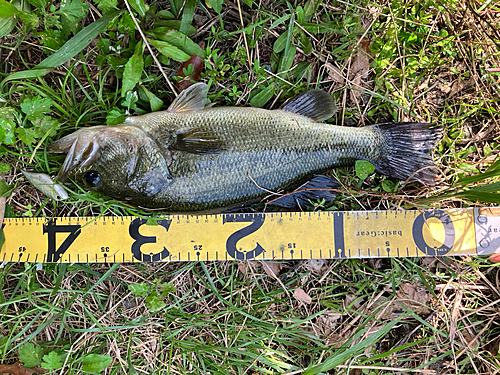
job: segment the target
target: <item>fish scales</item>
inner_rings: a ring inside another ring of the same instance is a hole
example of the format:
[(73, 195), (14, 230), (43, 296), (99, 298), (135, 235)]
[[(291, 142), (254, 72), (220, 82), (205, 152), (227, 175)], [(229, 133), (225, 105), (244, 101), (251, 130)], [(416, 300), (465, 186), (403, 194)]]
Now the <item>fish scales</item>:
[(225, 210), (245, 206), (268, 196), (275, 198), (281, 193), (307, 183), (302, 191), (274, 200), (273, 204), (290, 207), (316, 199), (333, 199), (332, 193), (325, 191), (337, 183), (326, 176), (314, 176), (338, 166), (352, 164), (359, 159), (370, 161), (380, 172), (401, 179), (408, 179), (428, 184), (435, 183), (436, 170), (429, 154), (441, 134), (441, 130), (424, 123), (388, 123), (359, 128), (336, 126), (320, 122), (332, 116), (336, 109), (332, 97), (322, 90), (310, 90), (293, 99), (280, 110), (271, 111), (258, 108), (229, 107), (205, 108), (207, 89), (206, 84), (198, 83), (183, 91), (167, 110), (128, 118), (124, 124), (116, 126), (98, 126), (79, 130), (60, 139), (49, 146), (50, 152), (63, 152), (68, 154), (58, 176), (62, 182), (68, 177), (78, 184), (130, 205), (173, 212), (191, 212)]
[(371, 128), (349, 128), (314, 122), (303, 116), (289, 112), (278, 110), (272, 112), (255, 108), (221, 107), (223, 108), (210, 108), (197, 113), (168, 113), (158, 116), (153, 114), (136, 117), (131, 123), (143, 129), (167, 148), (172, 134), (183, 128), (198, 127), (204, 123), (207, 129), (220, 136), (224, 145), (224, 151), (210, 155), (173, 151), (173, 161), (169, 168), (173, 181), (159, 199), (177, 202), (189, 202), (185, 209), (190, 210), (190, 205), (203, 205), (203, 209), (231, 205), (242, 199), (246, 203), (270, 194), (266, 190), (277, 192), (297, 183), (303, 183), (311, 174), (323, 172), (337, 166), (350, 164), (357, 159), (375, 159), (382, 140), (380, 135)]

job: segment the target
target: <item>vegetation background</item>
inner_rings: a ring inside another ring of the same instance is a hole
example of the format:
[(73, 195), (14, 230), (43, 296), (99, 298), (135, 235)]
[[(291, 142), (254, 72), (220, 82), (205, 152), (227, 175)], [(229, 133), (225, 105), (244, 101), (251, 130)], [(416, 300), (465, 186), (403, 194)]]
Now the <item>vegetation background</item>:
[[(73, 186), (68, 200), (57, 202), (44, 196), (24, 179), (21, 169), (56, 175), (64, 158), (46, 153), (48, 143), (82, 126), (119, 123), (129, 115), (165, 109), (178, 91), (192, 79), (210, 84), (209, 98), (218, 104), (276, 108), (285, 100), (309, 88), (321, 88), (333, 94), (340, 109), (332, 123), (357, 126), (386, 121), (423, 121), (439, 123), (446, 131), (434, 155), (442, 175), (436, 187), (426, 188), (406, 184), (377, 174), (365, 163), (331, 172), (343, 183), (339, 199), (330, 205), (318, 202), (317, 210), (407, 209), (498, 204), (500, 81), (500, 6), (492, 0), (385, 1), (347, 0), (266, 1), (174, 0), (153, 2), (105, 0), (93, 1), (0, 0), (0, 174), (0, 204), (6, 217), (56, 216), (147, 215)], [(453, 258), (290, 261), (286, 262), (204, 262), (152, 264), (0, 264), (0, 373), (21, 374), (49, 373), (58, 374), (102, 373), (109, 374), (391, 374), (407, 372), (421, 374), (494, 374), (499, 372), (499, 267), (485, 259)], [(249, 210), (262, 211), (262, 205)]]

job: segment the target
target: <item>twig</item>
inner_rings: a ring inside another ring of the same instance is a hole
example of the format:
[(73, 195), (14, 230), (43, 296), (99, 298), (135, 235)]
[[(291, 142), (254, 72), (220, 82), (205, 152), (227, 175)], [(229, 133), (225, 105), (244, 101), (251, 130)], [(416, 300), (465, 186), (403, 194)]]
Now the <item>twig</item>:
[(160, 63), (147, 40), (147, 39), (142, 30), (131, 10), (130, 5), (129, 5), (127, 0), (125, 0), (125, 4), (130, 15), (142, 38), (152, 57), (160, 71), (164, 77), (167, 83), (174, 94), (176, 97), (178, 94), (175, 88), (164, 71)]
[[(242, 32), (246, 51), (247, 58), (250, 70), (252, 67), (252, 62), (250, 56), (248, 45), (245, 32)], [(237, 3), (239, 14), (241, 25), (243, 29), (245, 28), (243, 19), (242, 14), (241, 6), (240, 4), (240, 0), (237, 0)]]

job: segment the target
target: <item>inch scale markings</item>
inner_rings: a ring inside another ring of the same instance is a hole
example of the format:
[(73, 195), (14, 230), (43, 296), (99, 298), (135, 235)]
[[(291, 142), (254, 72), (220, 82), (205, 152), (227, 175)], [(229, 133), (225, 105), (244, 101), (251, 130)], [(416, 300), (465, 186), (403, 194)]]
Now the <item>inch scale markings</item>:
[(219, 260), (226, 259), (249, 260), (269, 260), (337, 258), (466, 255), (485, 255), (494, 253), (500, 246), (500, 208), (471, 208), (466, 209), (415, 211), (317, 212), (295, 213), (188, 215), (169, 215), (157, 220), (155, 225), (148, 225), (147, 220), (134, 217), (66, 218), (6, 218), (3, 223), (5, 242), (0, 252), (0, 261), (21, 262), (27, 261), (60, 262), (90, 262), (94, 263)]

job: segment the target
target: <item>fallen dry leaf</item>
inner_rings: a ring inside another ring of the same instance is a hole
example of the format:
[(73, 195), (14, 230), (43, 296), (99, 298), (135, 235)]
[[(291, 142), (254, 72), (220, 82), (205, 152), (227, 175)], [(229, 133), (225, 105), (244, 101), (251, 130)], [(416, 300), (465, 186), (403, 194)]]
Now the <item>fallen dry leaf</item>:
[(342, 346), (349, 338), (353, 332), (349, 331), (345, 333), (347, 334), (333, 334), (329, 335), (327, 339), (325, 340), (325, 344), (330, 347), (338, 348)]
[(324, 259), (310, 259), (305, 261), (304, 262), (304, 268), (312, 272), (320, 273), (320, 272), (325, 264), (326, 263)]
[(243, 274), (246, 276), (248, 276), (249, 271), (254, 272), (253, 266), (254, 267), (256, 263), (255, 261), (241, 261), (243, 262), (238, 262), (238, 270)]
[[(351, 309), (353, 309), (358, 310), (364, 302), (363, 298), (359, 298), (358, 296), (351, 294), (347, 294), (345, 297), (344, 302), (344, 306), (346, 309), (349, 305)], [(353, 305), (351, 306), (350, 306), (353, 301), (355, 301)]]
[(48, 372), (47, 371), (38, 366), (33, 368), (27, 368), (23, 366), (21, 362), (17, 362), (11, 365), (6, 365), (0, 364), (0, 374), (23, 375), (28, 375), (45, 374)]
[[(192, 80), (193, 81), (197, 82), (205, 66), (205, 61), (197, 55), (192, 55), (191, 58), (182, 64), (177, 71), (177, 75), (185, 78), (178, 83), (178, 87), (181, 92), (193, 84)], [(188, 68), (191, 63), (193, 66), (193, 74), (187, 77), (186, 77), (184, 73), (184, 69), (188, 69)], [(201, 48), (204, 49), (204, 44), (203, 42), (199, 44)]]
[(343, 85), (344, 83), (344, 78), (341, 73), (339, 69), (330, 63), (326, 62), (323, 67), (327, 70), (328, 74), (328, 78), (338, 84)]
[(342, 318), (342, 314), (332, 310), (333, 311), (328, 311), (318, 316), (315, 323), (313, 327), (315, 332), (318, 336), (322, 335), (324, 336), (328, 336), (333, 333), (338, 326)]
[(283, 267), (283, 264), (279, 262), (262, 262), (263, 269), (265, 273), (269, 276), (273, 278), (277, 278), (278, 277), (280, 272)]
[(430, 312), (426, 305), (432, 298), (425, 288), (408, 283), (402, 283), (400, 287), (396, 294), (396, 302), (412, 310), (425, 315), (429, 314)]
[(358, 102), (363, 92), (357, 90), (363, 89), (362, 79), (367, 79), (370, 68), (369, 64), (371, 56), (370, 55), (370, 46), (371, 40), (367, 38), (363, 38), (358, 45), (358, 50), (356, 54), (353, 58), (351, 64), (349, 74), (349, 78), (351, 81), (351, 88), (354, 89), (350, 91), (350, 97), (353, 102)]
[(299, 288), (295, 290), (293, 294), (296, 299), (304, 303), (309, 304), (312, 302), (312, 298), (301, 288)]

